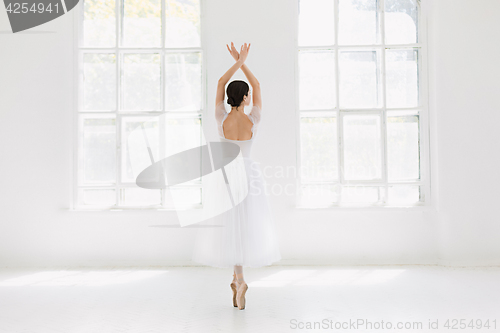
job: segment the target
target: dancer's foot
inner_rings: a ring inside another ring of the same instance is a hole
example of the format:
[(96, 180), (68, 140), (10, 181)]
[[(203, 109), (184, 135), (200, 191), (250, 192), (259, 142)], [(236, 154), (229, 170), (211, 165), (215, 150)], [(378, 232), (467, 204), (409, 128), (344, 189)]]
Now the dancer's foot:
[(231, 288), (233, 293), (233, 306), (236, 307), (238, 306), (237, 303), (236, 299), (237, 293), (239, 286), (238, 282), (236, 278), (236, 277), (235, 273), (234, 276), (233, 280), (230, 285)]
[(243, 281), (239, 286), (238, 288), (236, 297), (237, 305), (240, 310), (245, 309), (245, 304), (246, 302), (245, 295), (248, 288), (248, 285)]

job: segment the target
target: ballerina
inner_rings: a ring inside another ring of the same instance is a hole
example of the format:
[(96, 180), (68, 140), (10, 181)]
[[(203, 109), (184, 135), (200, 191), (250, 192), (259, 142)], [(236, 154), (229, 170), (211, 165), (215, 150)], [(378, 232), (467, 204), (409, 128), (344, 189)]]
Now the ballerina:
[[(268, 265), (281, 259), (275, 231), (275, 227), (265, 190), (265, 184), (259, 164), (251, 158), (251, 149), (254, 141), (257, 136), (262, 113), (262, 101), (260, 83), (249, 69), (245, 62), (248, 56), (250, 44), (244, 43), (239, 53), (231, 42), (231, 48), (226, 44), (228, 51), (236, 62), (219, 80), (217, 86), (215, 114), (220, 141), (234, 143), (240, 147), (244, 163), (244, 174), (232, 174), (236, 182), (234, 186), (236, 196), (243, 194), (241, 188), (248, 187), (248, 193), (241, 202), (226, 213), (220, 215), (215, 218), (224, 228), (199, 228), (192, 259), (197, 262), (216, 267), (233, 267), (233, 280), (230, 284), (233, 294), (233, 306), (245, 310), (245, 297), (248, 287), (243, 275), (243, 267), (260, 267)], [(253, 94), (246, 82), (238, 80), (232, 81), (227, 88), (227, 101), (232, 110), (228, 113), (224, 107), (225, 87), (234, 73), (241, 68), (253, 88)], [(218, 191), (226, 191), (225, 187), (220, 186), (211, 189), (210, 194), (211, 199), (220, 197)], [(244, 113), (244, 107), (249, 105), (253, 97), (253, 105), (248, 115)]]

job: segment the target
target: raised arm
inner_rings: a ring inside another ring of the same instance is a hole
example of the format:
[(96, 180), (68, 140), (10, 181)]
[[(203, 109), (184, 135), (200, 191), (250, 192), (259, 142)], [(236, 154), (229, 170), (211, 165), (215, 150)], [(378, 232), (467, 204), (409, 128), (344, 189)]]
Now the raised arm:
[(229, 52), (233, 58), (237, 61), (243, 59), (243, 62), (240, 68), (241, 68), (251, 85), (253, 89), (253, 105), (255, 105), (262, 109), (262, 102), (260, 84), (259, 82), (247, 66), (244, 61), (247, 58), (251, 44), (252, 43), (242, 45), (240, 53), (239, 54), (231, 41), (231, 48), (226, 44)]
[(234, 74), (241, 66), (244, 62), (243, 60), (237, 60), (235, 64), (230, 67), (227, 71), (218, 81), (216, 96), (216, 103), (215, 101), (216, 107), (220, 102), (224, 101), (225, 95), (225, 86)]
[(259, 82), (253, 74), (245, 63), (243, 63), (241, 67), (241, 68), (251, 85), (253, 89), (253, 105), (257, 105), (261, 110), (262, 108), (262, 102), (260, 84)]

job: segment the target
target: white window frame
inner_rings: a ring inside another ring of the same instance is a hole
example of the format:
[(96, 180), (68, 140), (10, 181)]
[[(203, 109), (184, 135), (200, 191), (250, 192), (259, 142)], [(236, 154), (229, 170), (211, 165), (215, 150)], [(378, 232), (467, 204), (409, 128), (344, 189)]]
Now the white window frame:
[[(306, 114), (322, 114), (336, 117), (337, 135), (337, 163), (338, 181), (303, 182), (301, 178), (301, 172), (297, 172), (295, 200), (295, 209), (303, 209), (382, 210), (405, 209), (420, 210), (432, 207), (430, 167), (430, 137), (428, 87), (427, 38), (427, 13), (425, 1), (418, 0), (420, 7), (418, 13), (418, 43), (410, 44), (385, 44), (385, 33), (384, 0), (378, 0), (378, 14), (380, 15), (381, 43), (370, 45), (338, 45), (339, 19), (339, 0), (334, 0), (334, 14), (335, 44), (326, 46), (298, 46), (300, 0), (298, 0), (295, 31), (295, 57), (296, 123), (296, 133), (298, 133), (296, 140), (296, 159), (297, 170), (301, 171), (301, 133), (300, 129), (301, 117)], [(343, 163), (342, 128), (342, 117), (347, 114), (376, 114), (381, 116), (381, 133), (384, 137), (381, 141), (382, 175), (382, 180), (364, 180), (348, 181), (344, 180), (341, 170)], [(339, 108), (339, 50), (366, 50), (376, 50), (381, 53), (380, 62), (381, 93), (383, 102), (382, 107), (371, 109), (353, 109)], [(420, 181), (394, 181), (388, 182), (387, 173), (387, 143), (386, 110), (418, 110), (419, 124)], [(301, 204), (301, 192), (302, 186), (307, 184), (330, 185), (328, 184), (385, 186), (385, 201), (388, 196), (388, 186), (394, 184), (408, 184), (421, 186), (421, 201), (413, 205), (400, 205), (383, 203), (373, 204), (332, 203), (328, 205), (319, 207), (306, 206)], [(300, 110), (299, 97), (299, 50), (333, 50), (335, 54), (335, 70), (336, 108), (323, 110)], [(411, 108), (386, 108), (385, 55), (385, 47), (395, 48), (418, 48), (418, 82), (420, 106)]]
[[(206, 62), (203, 25), (204, 17), (204, 1), (200, 0), (200, 47), (172, 48), (165, 47), (166, 18), (165, 9), (165, 1), (161, 0), (161, 22), (162, 30), (160, 47), (122, 47), (120, 41), (123, 29), (123, 20), (120, 14), (122, 0), (115, 0), (115, 23), (116, 39), (114, 47), (86, 47), (82, 45), (83, 33), (84, 1), (74, 8), (73, 18), (73, 47), (74, 53), (73, 62), (74, 91), (72, 119), (73, 129), (73, 154), (72, 159), (73, 185), (71, 205), (70, 210), (83, 211), (160, 210), (173, 211), (179, 209), (179, 207), (168, 206), (166, 202), (166, 189), (161, 189), (161, 205), (135, 206), (122, 205), (125, 188), (137, 188), (136, 183), (121, 183), (121, 177), (121, 120), (123, 116), (129, 117), (170, 116), (174, 118), (179, 117), (184, 119), (199, 118), (201, 122), (200, 129), (200, 136), (203, 136), (203, 124), (206, 105)], [(80, 115), (115, 116), (116, 134), (116, 181), (114, 185), (87, 185), (79, 184), (79, 167), (78, 163), (79, 151), (79, 138), (80, 132), (79, 123)], [(152, 112), (142, 111), (125, 111), (121, 110), (122, 103), (120, 99), (122, 62), (124, 53), (150, 53), (153, 52), (159, 54), (161, 58), (161, 67), (160, 96), (161, 110)], [(164, 105), (165, 97), (165, 85), (166, 69), (164, 64), (166, 53), (199, 52), (201, 56), (201, 109), (197, 111), (165, 111)], [(116, 54), (116, 99), (117, 111), (89, 111), (83, 110), (83, 53), (111, 53)], [(83, 188), (94, 189), (98, 188), (107, 189), (115, 189), (116, 204), (111, 206), (86, 206), (78, 205), (79, 199), (79, 191)], [(164, 117), (159, 117), (160, 125), (160, 140), (159, 144), (160, 154), (165, 151), (165, 130)], [(189, 184), (175, 186), (181, 186), (201, 188), (201, 182), (194, 181)], [(202, 203), (180, 208), (188, 210), (202, 208)]]

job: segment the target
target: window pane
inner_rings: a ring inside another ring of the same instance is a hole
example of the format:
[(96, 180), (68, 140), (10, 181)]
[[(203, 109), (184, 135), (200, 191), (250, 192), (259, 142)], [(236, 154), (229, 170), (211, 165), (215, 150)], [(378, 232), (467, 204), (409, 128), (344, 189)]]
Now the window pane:
[(388, 116), (394, 114), (388, 111), (387, 124), (387, 138), (388, 160), (388, 176), (389, 180), (410, 180), (419, 178), (419, 118), (417, 115), (409, 116)]
[(381, 146), (380, 117), (377, 115), (344, 115), (343, 120), (344, 158), (344, 176), (346, 180), (360, 180), (381, 179)]
[(167, 118), (165, 121), (165, 134), (166, 142), (165, 146), (166, 148), (165, 157), (173, 155), (182, 151), (201, 146), (201, 118)]
[(420, 199), (420, 186), (416, 185), (397, 185), (393, 186), (388, 186), (388, 202), (398, 204), (412, 204), (418, 202)]
[(338, 179), (337, 160), (337, 125), (335, 117), (301, 117), (301, 176), (303, 181), (321, 181)]
[(202, 75), (201, 66), (201, 53), (170, 53), (165, 55), (166, 77), (165, 81), (166, 85), (165, 108), (168, 111), (196, 111), (201, 110), (201, 79)]
[(85, 205), (106, 206), (115, 205), (116, 201), (116, 195), (114, 189), (80, 189), (80, 193), (81, 203), (79, 204)]
[(384, 17), (385, 21), (385, 44), (404, 44), (415, 43), (417, 42), (418, 26), (418, 7), (417, 0), (385, 0), (385, 13)]
[(330, 0), (300, 0), (299, 19), (298, 42), (298, 46), (309, 46), (332, 45), (335, 43), (334, 18), (334, 1)]
[(139, 1), (127, 0), (123, 0), (124, 11), (123, 26), (123, 45), (129, 47), (157, 47), (161, 46), (161, 0), (145, 0)]
[(116, 110), (116, 54), (99, 54), (87, 53), (83, 55), (84, 85), (84, 104), (83, 106), (85, 110)]
[(379, 193), (379, 187), (359, 186), (345, 186), (342, 188), (341, 203), (374, 203), (378, 202), (380, 198)]
[(152, 111), (161, 109), (160, 100), (161, 75), (160, 54), (125, 54), (124, 57), (122, 74), (123, 72), (123, 109), (128, 110), (141, 110)]
[(357, 45), (374, 44), (378, 43), (377, 26), (378, 28), (377, 11), (377, 0), (339, 0), (339, 45)]
[(144, 206), (157, 205), (161, 204), (161, 193), (159, 189), (130, 188), (127, 188), (123, 190), (124, 192), (124, 197), (123, 204), (127, 206)]
[(86, 183), (103, 182), (115, 182), (116, 160), (116, 139), (115, 118), (82, 118), (80, 140), (81, 150), (80, 159), (81, 171), (80, 176), (83, 177), (82, 181)]
[(379, 97), (378, 62), (377, 51), (347, 51), (340, 53), (339, 65), (340, 67), (340, 99), (340, 106), (346, 108), (371, 108), (379, 106)]
[(299, 84), (299, 93), (300, 109), (330, 109), (335, 107), (335, 70), (334, 53), (329, 51), (299, 51), (299, 71), (300, 75)]
[(116, 35), (115, 31), (116, 27), (115, 14), (115, 0), (109, 0), (105, 1), (99, 0), (84, 0), (83, 41), (84, 46), (89, 47), (89, 46), (96, 47), (114, 47), (116, 42)]
[(340, 188), (338, 184), (332, 185), (306, 185), (301, 187), (300, 200), (300, 205), (308, 207), (321, 207), (327, 206), (338, 201), (339, 196)]
[(418, 105), (418, 51), (413, 49), (409, 50), (386, 50), (386, 76), (387, 98), (387, 107), (393, 108), (396, 107), (414, 107)]
[(198, 0), (185, 0), (181, 1), (177, 0), (166, 0), (166, 7), (165, 11), (166, 15), (166, 35), (165, 46), (173, 48), (188, 47), (201, 47), (200, 36), (200, 4)]
[(160, 160), (159, 153), (159, 117), (122, 117), (122, 150), (121, 162), (122, 168), (121, 172), (122, 182), (136, 182), (137, 176), (145, 169), (153, 164), (149, 154), (148, 145), (149, 145), (155, 163)]
[(173, 186), (166, 189), (166, 206), (174, 208), (180, 208), (193, 205), (201, 204), (202, 193), (201, 188), (197, 187), (177, 186)]

